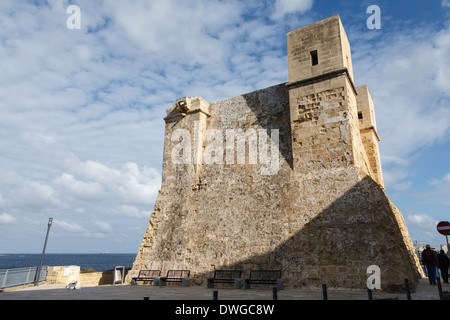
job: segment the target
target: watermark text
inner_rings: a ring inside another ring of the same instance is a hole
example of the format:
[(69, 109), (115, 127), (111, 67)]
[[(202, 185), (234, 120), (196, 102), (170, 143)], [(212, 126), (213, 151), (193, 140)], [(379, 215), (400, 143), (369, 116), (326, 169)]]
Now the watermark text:
[[(225, 130), (213, 129), (208, 129), (203, 133), (200, 122), (196, 121), (194, 124), (194, 135), (187, 129), (175, 129), (171, 136), (171, 141), (175, 143), (171, 151), (172, 164), (214, 164), (219, 165), (228, 164), (235, 164), (242, 165), (246, 164), (255, 165), (260, 165), (261, 175), (272, 175), (277, 173), (279, 169), (279, 129), (257, 129), (250, 128), (245, 131), (241, 129), (229, 129)], [(209, 143), (203, 148), (203, 142)]]
[(375, 5), (372, 5), (367, 8), (367, 14), (372, 14), (370, 15), (366, 22), (367, 28), (371, 30), (376, 29), (381, 29), (381, 10), (379, 6)]
[(75, 5), (71, 5), (67, 8), (66, 13), (71, 15), (66, 19), (66, 25), (69, 30), (77, 30), (81, 29), (81, 10), (79, 6)]

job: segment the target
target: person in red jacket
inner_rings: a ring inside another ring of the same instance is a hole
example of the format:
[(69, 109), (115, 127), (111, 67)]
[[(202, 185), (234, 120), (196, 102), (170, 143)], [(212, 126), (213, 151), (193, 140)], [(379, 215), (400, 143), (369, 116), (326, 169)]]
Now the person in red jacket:
[(436, 268), (438, 265), (438, 259), (436, 253), (432, 250), (430, 245), (426, 245), (426, 249), (422, 251), (422, 263), (426, 266), (428, 275), (428, 277), (430, 284), (434, 285), (438, 284), (436, 282)]

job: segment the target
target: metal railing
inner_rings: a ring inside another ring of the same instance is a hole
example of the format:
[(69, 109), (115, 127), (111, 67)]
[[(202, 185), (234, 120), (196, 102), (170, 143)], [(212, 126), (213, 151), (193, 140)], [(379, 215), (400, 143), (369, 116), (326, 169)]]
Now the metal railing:
[[(6, 269), (0, 270), (0, 289), (3, 289), (18, 286), (30, 284), (35, 282), (37, 274), (39, 267), (31, 267), (27, 268)], [(47, 266), (43, 266), (40, 272), (38, 281), (45, 281), (47, 273)]]

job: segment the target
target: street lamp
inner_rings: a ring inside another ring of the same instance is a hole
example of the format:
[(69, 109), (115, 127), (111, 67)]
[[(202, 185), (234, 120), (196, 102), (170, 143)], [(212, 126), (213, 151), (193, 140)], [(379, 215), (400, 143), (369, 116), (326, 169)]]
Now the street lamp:
[(45, 240), (42, 254), (39, 268), (38, 268), (35, 280), (35, 286), (38, 286), (39, 279), (42, 266), (45, 253), (48, 237), (53, 218), (49, 218), (47, 232)]

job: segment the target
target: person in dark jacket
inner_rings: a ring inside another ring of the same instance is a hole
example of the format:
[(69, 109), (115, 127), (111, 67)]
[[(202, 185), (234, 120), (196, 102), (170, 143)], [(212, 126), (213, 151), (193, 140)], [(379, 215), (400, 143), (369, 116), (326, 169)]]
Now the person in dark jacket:
[(444, 283), (449, 283), (448, 278), (448, 271), (450, 264), (450, 260), (448, 256), (444, 253), (444, 250), (440, 250), (440, 252), (437, 256), (439, 265), (439, 267), (441, 271), (442, 278)]
[(426, 266), (428, 275), (428, 277), (430, 284), (434, 285), (438, 284), (436, 282), (436, 268), (438, 264), (438, 261), (436, 253), (432, 250), (430, 245), (426, 245), (426, 249), (422, 251), (422, 263)]

